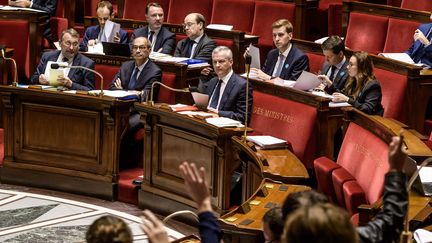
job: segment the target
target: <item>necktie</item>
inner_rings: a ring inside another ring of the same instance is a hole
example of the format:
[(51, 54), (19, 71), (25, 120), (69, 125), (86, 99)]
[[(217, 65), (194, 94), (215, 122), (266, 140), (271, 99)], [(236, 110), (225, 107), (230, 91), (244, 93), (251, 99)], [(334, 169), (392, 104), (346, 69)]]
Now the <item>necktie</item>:
[(154, 43), (153, 42), (153, 37), (155, 32), (154, 31), (150, 31), (149, 40), (153, 48)]
[(192, 47), (195, 42), (195, 41), (189, 39), (186, 47), (186, 57), (191, 57), (191, 55)]
[(283, 54), (280, 54), (279, 57), (279, 62), (277, 67), (276, 72), (274, 75), (275, 77), (279, 77), (281, 73), (283, 65), (284, 65), (285, 59)]
[(334, 79), (334, 77), (336, 73), (336, 68), (337, 70), (336, 66), (332, 65), (331, 68), (331, 72), (329, 78), (332, 82)]
[(130, 81), (128, 85), (128, 90), (134, 90), (137, 82), (139, 70), (137, 66), (131, 76)]
[(220, 95), (220, 90), (222, 82), (222, 80), (219, 80), (217, 85), (215, 89), (210, 103), (210, 107), (211, 107), (215, 109), (217, 109), (218, 104)]

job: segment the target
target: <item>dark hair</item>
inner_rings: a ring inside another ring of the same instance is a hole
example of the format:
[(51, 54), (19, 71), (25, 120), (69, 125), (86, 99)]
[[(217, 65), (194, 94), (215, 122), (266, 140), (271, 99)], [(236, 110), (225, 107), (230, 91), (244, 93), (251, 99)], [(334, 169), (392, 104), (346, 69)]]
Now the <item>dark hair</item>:
[(285, 221), (283, 220), (282, 215), (282, 211), (280, 207), (274, 207), (269, 210), (264, 214), (263, 219), (263, 223), (267, 223), (268, 224), (270, 229), (273, 234), (274, 240), (280, 240), (282, 235)]
[(110, 16), (113, 12), (113, 6), (111, 2), (107, 1), (100, 1), (97, 5), (96, 10), (97, 12), (97, 9), (107, 7), (109, 11)]
[(163, 9), (161, 5), (159, 3), (153, 2), (151, 2), (147, 4), (145, 11), (146, 14), (148, 14), (148, 12), (150, 8), (150, 7), (154, 7), (161, 8)]
[(373, 73), (373, 63), (371, 58), (369, 57), (367, 52), (362, 51), (353, 53), (352, 57), (356, 58), (357, 63), (358, 77), (348, 77), (347, 82), (343, 91), (346, 95), (351, 96), (356, 99), (361, 91), (365, 86), (368, 82), (376, 79)]
[(283, 27), (285, 27), (287, 33), (289, 33), (293, 32), (293, 26), (291, 22), (286, 19), (280, 19), (273, 22), (272, 27), (272, 29)]
[(89, 243), (132, 243), (133, 239), (132, 234), (129, 228), (125, 222), (121, 219), (110, 215), (106, 215), (108, 216), (103, 216), (99, 218), (92, 223), (88, 229), (86, 233), (86, 242)]
[(287, 196), (282, 206), (282, 216), (284, 221), (286, 220), (288, 215), (292, 213), (294, 211), (302, 206), (310, 206), (319, 203), (327, 203), (328, 201), (328, 197), (314, 190), (310, 190), (308, 191), (299, 191), (291, 193)]
[(197, 24), (201, 23), (203, 24), (203, 28), (205, 28), (206, 24), (206, 22), (205, 18), (202, 14), (198, 13), (194, 13), (195, 15), (195, 19), (197, 23)]
[(322, 50), (330, 50), (335, 54), (339, 54), (342, 50), (342, 53), (345, 49), (345, 46), (343, 40), (338, 36), (331, 36), (325, 40), (322, 44), (321, 46)]
[(325, 243), (329, 242), (336, 243), (344, 243), (348, 242), (353, 243), (358, 242), (358, 237), (353, 225), (346, 211), (336, 206), (329, 203), (321, 203), (313, 205), (301, 207), (294, 211), (287, 219), (284, 229), (282, 242), (287, 243), (295, 243), (299, 242), (306, 243), (310, 242), (317, 243)]

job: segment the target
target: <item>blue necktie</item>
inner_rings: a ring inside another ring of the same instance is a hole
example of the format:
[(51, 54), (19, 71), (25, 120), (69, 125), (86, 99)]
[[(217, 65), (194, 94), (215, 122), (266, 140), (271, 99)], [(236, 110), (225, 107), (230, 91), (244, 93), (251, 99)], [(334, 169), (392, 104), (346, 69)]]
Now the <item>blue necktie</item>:
[(329, 78), (332, 82), (336, 73), (336, 68), (337, 70), (336, 66), (332, 65), (331, 68), (331, 72)]
[(195, 41), (188, 39), (188, 42), (186, 47), (186, 51), (185, 53), (186, 57), (189, 57), (187, 58), (191, 57), (191, 55), (192, 47), (195, 42)]
[(137, 82), (139, 71), (138, 67), (137, 66), (131, 76), (130, 81), (128, 85), (128, 90), (133, 90), (137, 87), (135, 87)]
[(211, 107), (215, 109), (217, 109), (218, 104), (220, 95), (220, 90), (222, 82), (222, 80), (219, 80), (219, 81), (215, 89), (210, 103), (210, 107)]

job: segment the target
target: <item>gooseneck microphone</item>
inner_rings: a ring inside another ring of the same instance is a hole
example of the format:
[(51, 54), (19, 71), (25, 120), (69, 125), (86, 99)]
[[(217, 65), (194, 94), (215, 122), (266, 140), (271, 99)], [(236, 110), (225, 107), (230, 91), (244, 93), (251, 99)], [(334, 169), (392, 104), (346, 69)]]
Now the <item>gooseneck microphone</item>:
[(163, 83), (158, 81), (154, 81), (151, 86), (150, 95), (150, 99), (148, 95), (147, 96), (146, 103), (152, 106), (154, 105), (153, 98), (153, 94), (154, 86), (157, 84), (172, 91), (177, 92), (181, 92), (185, 93), (196, 92), (197, 90), (197, 88), (195, 87), (185, 88), (181, 89), (173, 88), (164, 84)]
[(252, 59), (253, 58), (249, 55), (246, 55), (245, 59), (246, 75), (246, 93), (245, 97), (246, 101), (245, 100), (246, 105), (245, 124), (243, 138), (243, 142), (246, 142), (247, 136), (248, 119), (249, 107), (249, 83), (250, 67)]
[(5, 46), (3, 45), (0, 46), (1, 52), (1, 57), (5, 60), (7, 60), (12, 61), (14, 69), (14, 80), (13, 78), (12, 86), (17, 87), (18, 85), (18, 81), (17, 66), (16, 62), (13, 58), (5, 57), (5, 53), (4, 52)]
[(104, 85), (103, 76), (98, 72), (92, 69), (82, 66), (70, 66), (66, 64), (58, 63), (52, 63), (51, 65), (51, 69), (65, 68), (78, 69), (83, 69), (93, 73), (99, 76), (101, 80), (101, 86), (100, 90), (99, 97), (103, 97), (103, 91)]

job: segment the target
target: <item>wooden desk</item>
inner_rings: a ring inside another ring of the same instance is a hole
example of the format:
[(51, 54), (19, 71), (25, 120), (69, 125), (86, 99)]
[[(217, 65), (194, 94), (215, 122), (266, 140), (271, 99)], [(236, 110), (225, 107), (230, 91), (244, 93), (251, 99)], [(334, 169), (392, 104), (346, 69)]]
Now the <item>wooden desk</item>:
[[(14, 11), (0, 10), (0, 19), (5, 20), (24, 20), (28, 21), (29, 25), (29, 44), (28, 48), (29, 54), (29, 75), (32, 75), (36, 69), (37, 63), (41, 56), (42, 35), (45, 25), (48, 16), (43, 13), (38, 12), (26, 11), (18, 10), (20, 11)], [(21, 76), (26, 76), (25, 72), (26, 68), (18, 66), (18, 74)], [(16, 49), (19, 48), (24, 48), (20, 46), (9, 46)]]
[(129, 109), (133, 103), (117, 100), (107, 97), (102, 98), (85, 95), (68, 94), (55, 91), (46, 91), (7, 86), (0, 86), (0, 92), (3, 103), (2, 111), (4, 115), (5, 141), (5, 156), (0, 179), (2, 183), (18, 184), (83, 194), (104, 198), (110, 200), (115, 200), (117, 196), (117, 188), (119, 171), (118, 166), (120, 143), (120, 139), (128, 123)]
[[(233, 46), (232, 50), (233, 54), (233, 68), (236, 73), (243, 73), (245, 69), (245, 65), (243, 55), (247, 47), (250, 43), (257, 44), (259, 37), (255, 36), (245, 35), (245, 32), (233, 30), (231, 31), (208, 29), (206, 27), (205, 32), (210, 38), (217, 39), (225, 39), (233, 41)], [(143, 27), (147, 26), (147, 22), (143, 21), (128, 19), (113, 19), (114, 22), (121, 24), (122, 28), (129, 29), (134, 29)], [(164, 23), (164, 26), (177, 35), (185, 35), (184, 29), (181, 24), (172, 24)], [(98, 24), (97, 18), (91, 17), (86, 16), (84, 22), (84, 26), (87, 27)]]
[(430, 216), (432, 212), (432, 209), (430, 205), (430, 197), (426, 197), (422, 196), (416, 192), (412, 190), (409, 194), (408, 214), (409, 224), (409, 231), (413, 231), (421, 227), (427, 226), (422, 224), (422, 223), (428, 219), (430, 219)]
[(199, 167), (203, 166), (206, 169), (212, 202), (216, 212), (221, 213), (229, 208), (231, 183), (231, 177), (233, 172), (239, 165), (233, 160), (231, 139), (232, 135), (240, 135), (243, 130), (236, 128), (218, 128), (203, 121), (153, 106), (135, 103), (135, 107), (140, 113), (145, 132), (144, 137), (144, 174), (143, 183), (139, 192), (139, 207), (148, 208), (166, 214), (180, 210), (189, 209), (194, 210), (195, 203), (189, 197), (184, 187), (182, 178), (177, 167), (184, 161), (195, 162)]

